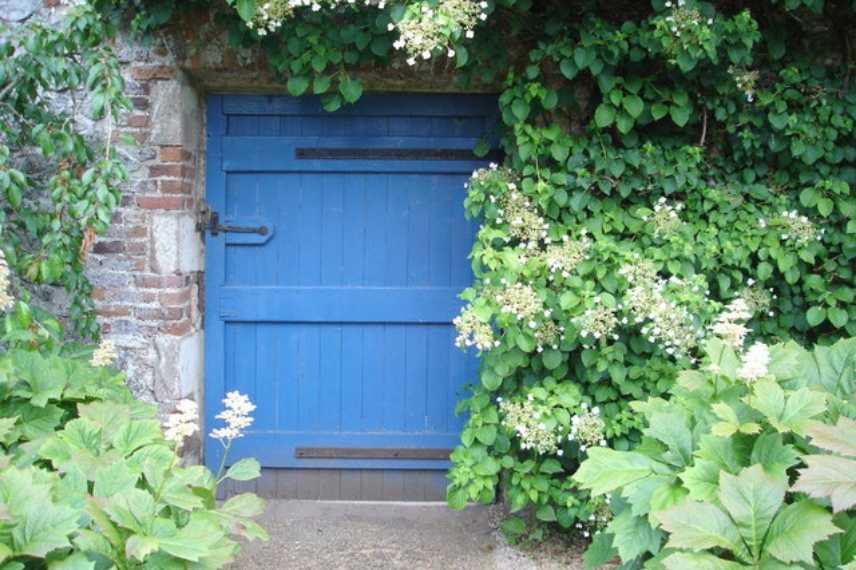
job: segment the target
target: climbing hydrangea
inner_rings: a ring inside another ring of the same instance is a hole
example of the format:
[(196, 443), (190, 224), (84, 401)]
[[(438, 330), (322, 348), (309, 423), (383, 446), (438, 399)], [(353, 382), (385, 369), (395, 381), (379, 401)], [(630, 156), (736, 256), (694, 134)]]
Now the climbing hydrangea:
[(781, 232), (780, 236), (783, 241), (790, 241), (798, 246), (804, 246), (816, 240), (820, 240), (824, 230), (818, 231), (814, 223), (809, 220), (807, 216), (798, 214), (796, 210), (784, 211), (775, 221), (781, 228)]
[(587, 236), (585, 230), (582, 230), (580, 239), (574, 240), (566, 235), (563, 236), (561, 242), (548, 245), (543, 255), (543, 259), (550, 272), (550, 280), (554, 280), (556, 273), (565, 278), (569, 277), (579, 263), (586, 259), (587, 254), (592, 242)]
[(549, 411), (549, 407), (536, 400), (531, 395), (526, 399), (519, 401), (500, 401), (500, 410), (503, 416), (502, 424), (519, 438), (522, 450), (533, 450), (540, 454), (553, 454), (559, 451), (559, 445), (562, 440), (562, 435), (557, 432), (555, 421), (549, 424), (546, 420)]
[(595, 406), (589, 411), (586, 404), (582, 403), (582, 413), (576, 415), (571, 418), (571, 428), (568, 436), (568, 440), (579, 444), (581, 451), (585, 451), (589, 448), (595, 446), (606, 446), (606, 441), (604, 435), (606, 426), (600, 414), (600, 409)]
[(610, 339), (617, 340), (618, 336), (615, 331), (619, 323), (615, 308), (607, 305), (603, 302), (602, 298), (598, 296), (594, 299), (595, 305), (587, 310), (581, 315), (573, 320), (580, 330), (581, 336), (604, 342)]
[(529, 199), (521, 192), (514, 183), (510, 182), (508, 186), (509, 191), (500, 200), (501, 208), (498, 212), (497, 224), (507, 223), (509, 227), (510, 240), (514, 239), (519, 240), (524, 247), (531, 250), (537, 249), (542, 241), (548, 237), (549, 225)]
[(458, 332), (455, 342), (456, 346), (460, 348), (464, 348), (474, 346), (481, 351), (488, 351), (500, 342), (495, 338), (493, 330), (489, 323), (484, 322), (478, 317), (474, 308), (469, 306), (462, 309), (461, 314), (452, 321)]
[(400, 21), (389, 24), (389, 31), (399, 31), (399, 37), (393, 44), (394, 49), (406, 51), (408, 64), (414, 66), (419, 59), (428, 60), (438, 51), (444, 51), (448, 57), (455, 57), (455, 51), (450, 42), (461, 37), (469, 39), (474, 38), (474, 31), (479, 22), (487, 20), (488, 16), (487, 11), (489, 4), (483, 0), (440, 0), (436, 3), (416, 3), (408, 7)]

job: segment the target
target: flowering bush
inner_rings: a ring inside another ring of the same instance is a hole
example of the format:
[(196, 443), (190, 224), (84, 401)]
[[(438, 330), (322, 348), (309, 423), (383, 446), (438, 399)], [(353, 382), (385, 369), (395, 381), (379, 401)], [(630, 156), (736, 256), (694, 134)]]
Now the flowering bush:
[[(645, 419), (642, 443), (633, 451), (593, 449), (573, 478), (594, 496), (614, 496), (615, 516), (594, 543), (587, 557), (592, 565), (605, 562), (617, 553), (625, 564), (650, 559), (668, 569), (707, 568), (776, 568), (798, 563), (813, 568), (854, 568), (856, 555), (850, 543), (856, 530), (856, 471), (856, 427), (853, 395), (856, 390), (856, 338), (809, 352), (792, 343), (767, 346), (758, 342), (743, 354), (720, 339), (707, 342), (707, 356), (700, 369), (683, 371), (667, 399), (655, 398), (631, 404)], [(832, 453), (812, 452), (817, 447)]]
[[(170, 416), (163, 433), (154, 407), (135, 400), (125, 386), (123, 376), (106, 366), (104, 345), (88, 360), (85, 353), (44, 355), (36, 351), (13, 350), (0, 355), (0, 475), (0, 505), (4, 513), (0, 538), (0, 562), (7, 568), (80, 567), (108, 564), (118, 568), (220, 568), (232, 561), (240, 548), (232, 538), (266, 539), (266, 532), (251, 519), (263, 512), (264, 502), (253, 494), (236, 495), (218, 506), (215, 501), (217, 486), (225, 477), (245, 481), (259, 476), (258, 462), (243, 459), (215, 477), (204, 466), (182, 466), (178, 454), (182, 442), (199, 428), (196, 405), (189, 401), (180, 402), (178, 412)], [(96, 355), (102, 364), (93, 365)]]

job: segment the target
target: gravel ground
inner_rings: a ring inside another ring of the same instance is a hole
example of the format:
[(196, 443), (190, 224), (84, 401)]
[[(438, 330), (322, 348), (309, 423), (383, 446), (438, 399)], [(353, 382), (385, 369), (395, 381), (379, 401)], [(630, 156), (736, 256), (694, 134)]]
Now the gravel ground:
[(313, 502), (309, 501), (271, 501), (261, 522), (272, 536), (270, 542), (245, 544), (241, 557), (231, 568), (235, 570), (346, 569), (350, 570), (399, 569), (525, 570), (582, 569), (579, 555), (582, 548), (567, 545), (558, 539), (548, 540), (531, 549), (511, 547), (495, 527), (500, 515), (496, 507), (473, 506), (461, 512), (451, 511), (442, 504)]

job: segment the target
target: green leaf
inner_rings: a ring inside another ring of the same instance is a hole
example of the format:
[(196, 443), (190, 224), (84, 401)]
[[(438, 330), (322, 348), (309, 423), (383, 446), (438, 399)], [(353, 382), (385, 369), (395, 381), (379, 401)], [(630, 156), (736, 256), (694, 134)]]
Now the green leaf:
[(579, 483), (581, 487), (590, 490), (593, 495), (601, 495), (653, 474), (657, 463), (650, 458), (637, 452), (626, 452), (600, 447), (588, 450), (588, 457), (573, 476), (573, 479)]
[(251, 21), (256, 16), (256, 0), (236, 0), (235, 5), (236, 10), (242, 19), (247, 22)]
[(503, 379), (490, 368), (484, 368), (481, 372), (481, 383), (488, 391), (495, 391), (501, 386)]
[(772, 555), (784, 562), (803, 562), (809, 565), (813, 565), (813, 548), (814, 544), (842, 531), (832, 523), (832, 515), (809, 499), (807, 499), (790, 505), (781, 511), (770, 527), (765, 547)]
[(552, 505), (541, 505), (536, 511), (536, 518), (541, 521), (546, 522), (555, 522), (557, 519), (555, 511)]
[(454, 510), (462, 510), (466, 507), (468, 500), (467, 492), (463, 489), (456, 489), (449, 492), (447, 496), (447, 503), (449, 507)]
[(540, 472), (547, 474), (554, 474), (563, 472), (564, 470), (562, 466), (557, 459), (550, 458), (545, 460), (540, 467)]
[(48, 570), (95, 570), (95, 562), (89, 560), (85, 554), (79, 552), (71, 555), (61, 560), (54, 560), (48, 563)]
[(853, 364), (856, 360), (856, 338), (851, 338), (838, 341), (833, 346), (818, 346), (811, 352), (804, 352), (801, 357), (802, 363), (800, 374), (801, 385), (812, 386), (820, 386), (840, 398), (849, 400), (856, 391), (856, 368)]
[(569, 59), (565, 59), (561, 61), (560, 66), (561, 73), (569, 80), (573, 80), (578, 73), (579, 69), (576, 65), (573, 60)]
[(786, 477), (770, 477), (759, 464), (745, 469), (735, 476), (723, 471), (720, 475), (720, 488), (719, 497), (722, 504), (728, 512), (755, 558), (759, 558), (766, 532), (775, 515), (783, 504), (786, 488)]
[(670, 555), (663, 560), (663, 565), (669, 570), (744, 570), (748, 568), (736, 562), (724, 560), (718, 557), (705, 553), (697, 553), (679, 552)]
[(161, 439), (162, 435), (160, 423), (156, 420), (141, 420), (129, 422), (123, 425), (116, 431), (112, 439), (112, 443), (114, 448), (124, 455), (128, 455), (137, 449), (143, 446)]
[(319, 95), (328, 91), (331, 85), (331, 78), (327, 76), (323, 76), (319, 75), (314, 78), (313, 83), (313, 94)]
[(176, 557), (193, 562), (197, 562), (202, 558), (208, 556), (215, 545), (224, 535), (219, 526), (208, 520), (192, 517), (190, 522), (173, 536), (159, 538), (160, 549)]
[(612, 545), (614, 536), (606, 532), (601, 531), (594, 535), (590, 544), (583, 554), (583, 561), (587, 570), (592, 570), (601, 567), (614, 559), (618, 555), (617, 551)]
[(562, 354), (559, 350), (547, 349), (542, 353), (542, 357), (544, 365), (548, 370), (554, 370), (560, 366), (563, 360)]
[(767, 420), (780, 432), (793, 431), (801, 434), (812, 418), (826, 411), (826, 394), (805, 388), (786, 394), (775, 381), (757, 381), (754, 386), (752, 395), (746, 398), (748, 404), (766, 416)]
[(524, 100), (519, 98), (514, 100), (511, 107), (512, 112), (518, 121), (524, 121), (528, 117), (530, 110), (529, 104)]
[(476, 430), (476, 437), (482, 444), (487, 445), (493, 445), (496, 440), (497, 434), (497, 425), (485, 425)]
[(651, 107), (651, 114), (655, 120), (659, 120), (666, 116), (669, 112), (669, 108), (665, 105), (661, 103), (654, 103)]
[(611, 105), (607, 103), (601, 103), (595, 111), (595, 123), (600, 128), (605, 128), (611, 125), (615, 119), (615, 108)]
[(136, 534), (128, 538), (125, 547), (125, 555), (129, 558), (135, 559), (140, 562), (144, 561), (147, 556), (158, 550), (159, 544), (157, 538)]
[(686, 502), (669, 510), (653, 513), (655, 517), (670, 535), (666, 547), (671, 548), (685, 548), (693, 550), (701, 550), (718, 547), (728, 549), (740, 556), (746, 554), (746, 548), (743, 544), (738, 530), (726, 514), (712, 504), (699, 502)]
[(225, 475), (225, 477), (238, 481), (247, 481), (259, 478), (261, 475), (261, 467), (259, 462), (253, 458), (244, 458), (229, 467)]
[(114, 495), (128, 490), (134, 488), (139, 478), (139, 472), (134, 472), (123, 462), (116, 462), (106, 466), (102, 467), (96, 470), (94, 481), (94, 496), (99, 497), (110, 497)]
[(845, 326), (849, 322), (849, 318), (847, 310), (839, 307), (830, 307), (827, 311), (827, 315), (829, 320), (835, 327), (840, 329)]
[(644, 109), (644, 104), (641, 98), (636, 95), (628, 95), (623, 98), (622, 103), (623, 107), (629, 114), (629, 115), (635, 119), (639, 117)]
[(806, 314), (806, 320), (810, 326), (816, 326), (822, 323), (826, 318), (826, 310), (821, 307), (814, 306), (809, 309)]
[(806, 434), (811, 437), (812, 444), (825, 450), (851, 456), (856, 458), (856, 421), (842, 415), (840, 416), (836, 425), (830, 425), (819, 422), (811, 422), (805, 430)]
[[(803, 455), (802, 460), (807, 464), (806, 468), (799, 470), (800, 477), (793, 488), (817, 498), (829, 498), (834, 512), (841, 512), (847, 510), (856, 505), (856, 460), (832, 455)], [(856, 432), (849, 432), (852, 439)]]
[(676, 105), (670, 105), (669, 113), (673, 121), (677, 126), (682, 127), (686, 125), (689, 119), (690, 115), (690, 111), (689, 107), (682, 106)]
[(301, 76), (293, 76), (288, 79), (287, 84), (287, 89), (292, 96), (300, 96), (307, 90), (310, 84), (309, 78)]
[(663, 539), (663, 533), (651, 526), (645, 517), (634, 516), (626, 509), (612, 520), (606, 530), (614, 535), (613, 545), (618, 551), (622, 561), (630, 561), (646, 553), (655, 554), (660, 550), (660, 546)]
[(361, 81), (350, 77), (346, 77), (339, 82), (339, 91), (347, 103), (354, 103), (362, 96), (363, 90), (363, 86)]
[(220, 507), (219, 512), (226, 514), (232, 517), (247, 518), (252, 518), (257, 517), (263, 514), (265, 509), (265, 501), (253, 493), (241, 493), (230, 498)]
[(783, 439), (781, 433), (769, 433), (760, 435), (756, 440), (752, 450), (750, 461), (754, 464), (759, 464), (769, 475), (778, 476), (782, 476), (787, 469), (799, 463), (799, 459), (796, 452), (792, 446), (783, 444)]

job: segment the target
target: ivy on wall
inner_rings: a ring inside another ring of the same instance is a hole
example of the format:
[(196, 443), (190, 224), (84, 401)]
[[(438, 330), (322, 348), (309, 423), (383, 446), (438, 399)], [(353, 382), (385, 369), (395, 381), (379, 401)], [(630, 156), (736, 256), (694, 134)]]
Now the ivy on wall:
[[(801, 0), (734, 2), (654, 0), (650, 3), (528, 0), (286, 1), (233, 0), (219, 18), (235, 45), (260, 45), (291, 95), (318, 94), (330, 112), (358, 99), (364, 90), (355, 70), (445, 59), (462, 87), (499, 82), (506, 163), (473, 174), (466, 203), (467, 213), (483, 221), (472, 253), (477, 282), (462, 295), (469, 303), (458, 319), (459, 343), (481, 353), (480, 381), (459, 407), (470, 415), (450, 473), (449, 502), (457, 508), (472, 500), (491, 501), (501, 480), (513, 511), (532, 506), (535, 519), (590, 533), (608, 520), (609, 505), (591, 498), (568, 478), (592, 447), (632, 448), (640, 443), (641, 418), (628, 407), (630, 401), (668, 392), (678, 370), (695, 364), (709, 335), (731, 338), (741, 348), (748, 338), (826, 344), (856, 332), (856, 198), (851, 187), (856, 183), (856, 92), (851, 85), (853, 4), (845, 1)], [(167, 21), (176, 5), (160, 0), (131, 8), (136, 26), (144, 31)], [(511, 518), (505, 530), (518, 534), (526, 526)], [(101, 10), (118, 9), (118, 4), (101, 0)]]

